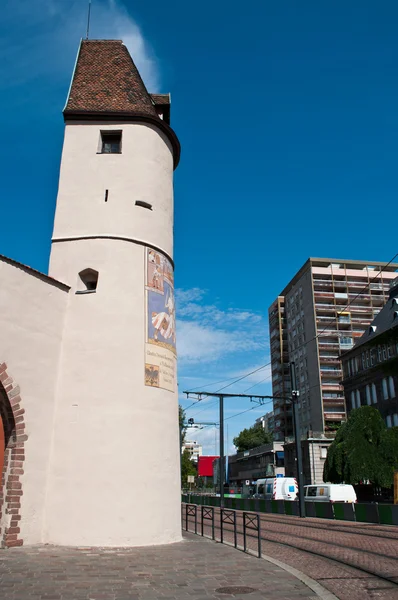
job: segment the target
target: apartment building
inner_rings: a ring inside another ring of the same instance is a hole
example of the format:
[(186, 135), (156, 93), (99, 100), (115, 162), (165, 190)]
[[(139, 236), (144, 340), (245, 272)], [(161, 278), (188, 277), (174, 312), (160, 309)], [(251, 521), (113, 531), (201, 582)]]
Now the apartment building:
[(342, 355), (342, 359), (344, 378), (343, 382), (345, 393), (347, 412), (366, 405), (370, 405), (378, 409), (387, 427), (398, 427), (398, 278), (392, 282), (388, 301), (359, 340), (357, 340), (353, 348)]
[(269, 433), (273, 433), (274, 427), (274, 416), (273, 411), (270, 411), (255, 420), (255, 425), (257, 425), (261, 424), (261, 425), (265, 431)]
[(341, 353), (353, 347), (355, 340), (361, 336), (388, 300), (390, 282), (397, 277), (398, 264), (391, 263), (309, 258), (269, 308), (269, 319), (274, 405), (274, 440), (282, 440), (293, 435), (292, 413), (289, 400), (290, 392), (289, 362), (295, 362), (298, 388), (300, 392), (299, 405), (301, 432), (302, 437), (332, 435), (346, 415), (346, 411), (342, 379)]
[(186, 440), (182, 445), (181, 452), (183, 455), (184, 451), (188, 451), (191, 459), (195, 462), (198, 462), (198, 458), (202, 456), (202, 445), (201, 445), (196, 441), (190, 441)]

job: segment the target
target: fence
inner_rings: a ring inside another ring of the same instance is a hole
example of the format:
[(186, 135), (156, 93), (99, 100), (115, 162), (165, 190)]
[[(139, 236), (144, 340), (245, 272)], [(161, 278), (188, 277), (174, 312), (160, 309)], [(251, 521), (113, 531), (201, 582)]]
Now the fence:
[[(311, 517), (373, 523), (385, 525), (398, 525), (398, 505), (392, 505), (373, 503), (354, 503), (305, 502), (306, 516)], [(298, 502), (275, 500), (232, 498), (225, 498), (225, 509), (259, 513), (269, 513), (293, 516), (298, 516)], [(207, 496), (182, 494), (182, 502), (197, 506), (219, 507), (220, 499), (215, 496)]]
[(195, 504), (188, 504), (182, 503), (182, 521), (183, 529), (190, 532), (204, 536), (223, 543), (229, 543), (235, 547), (246, 552), (251, 551), (256, 553), (259, 559), (261, 557), (261, 524), (259, 514), (255, 514), (247, 512), (237, 512), (233, 510), (208, 506), (199, 506)]

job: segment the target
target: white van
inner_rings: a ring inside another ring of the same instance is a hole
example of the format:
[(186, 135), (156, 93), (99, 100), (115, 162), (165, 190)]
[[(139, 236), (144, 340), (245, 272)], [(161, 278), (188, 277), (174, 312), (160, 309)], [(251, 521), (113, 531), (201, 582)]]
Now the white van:
[(298, 487), (296, 479), (291, 477), (271, 477), (273, 478), (259, 479), (256, 481), (255, 496), (257, 498), (280, 500), (295, 500), (298, 493)]
[(312, 485), (308, 485), (304, 486), (305, 501), (328, 502), (340, 502), (353, 503), (357, 502), (357, 498), (356, 493), (352, 485), (348, 484), (338, 484), (324, 483), (326, 484)]

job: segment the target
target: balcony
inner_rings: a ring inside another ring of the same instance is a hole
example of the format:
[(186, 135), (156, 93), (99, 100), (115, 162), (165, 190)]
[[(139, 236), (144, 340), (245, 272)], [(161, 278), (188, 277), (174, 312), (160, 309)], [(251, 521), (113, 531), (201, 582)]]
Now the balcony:
[(322, 381), (321, 383), (321, 387), (322, 391), (327, 390), (332, 390), (340, 392), (340, 390), (343, 394), (343, 390), (342, 385), (338, 382), (326, 382)]
[(340, 421), (344, 419), (345, 419), (346, 415), (345, 411), (343, 411), (339, 413), (327, 412), (327, 410), (325, 407), (324, 411), (324, 415), (325, 421)]
[(336, 311), (336, 307), (334, 303), (315, 303), (315, 306), (318, 312), (320, 310), (327, 311), (332, 311), (330, 310)]
[(322, 291), (314, 290), (314, 294), (316, 298), (328, 298), (333, 299), (335, 295), (334, 294), (333, 292)]
[(334, 342), (328, 342), (320, 340), (318, 341), (319, 347), (320, 348), (330, 349), (334, 349), (338, 350), (340, 349), (340, 345), (338, 343)]
[(323, 377), (335, 377), (342, 378), (342, 370), (340, 369), (328, 369), (324, 367), (321, 366), (320, 369), (322, 378)]

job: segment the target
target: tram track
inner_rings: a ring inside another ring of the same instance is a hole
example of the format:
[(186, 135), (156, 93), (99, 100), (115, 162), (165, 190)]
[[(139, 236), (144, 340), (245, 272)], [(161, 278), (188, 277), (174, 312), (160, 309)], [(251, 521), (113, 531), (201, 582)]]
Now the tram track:
[[(386, 531), (365, 524), (358, 527), (358, 524), (344, 522), (323, 524), (317, 519), (300, 520), (296, 517), (287, 518), (282, 515), (270, 515), (259, 513), (260, 523), (262, 554), (264, 558), (273, 557), (299, 570), (321, 584), (342, 600), (398, 600), (398, 538), (395, 534), (395, 527), (391, 525), (391, 532), (386, 525)], [(238, 545), (243, 547), (243, 511), (236, 511)], [(229, 544), (234, 542), (234, 532), (232, 524), (224, 523), (224, 538)], [(248, 533), (246, 543), (251, 552), (256, 551), (258, 541), (256, 535)], [(214, 514), (215, 537), (219, 539), (220, 527), (220, 511), (216, 508)], [(203, 532), (211, 538), (211, 529), (206, 522)]]

